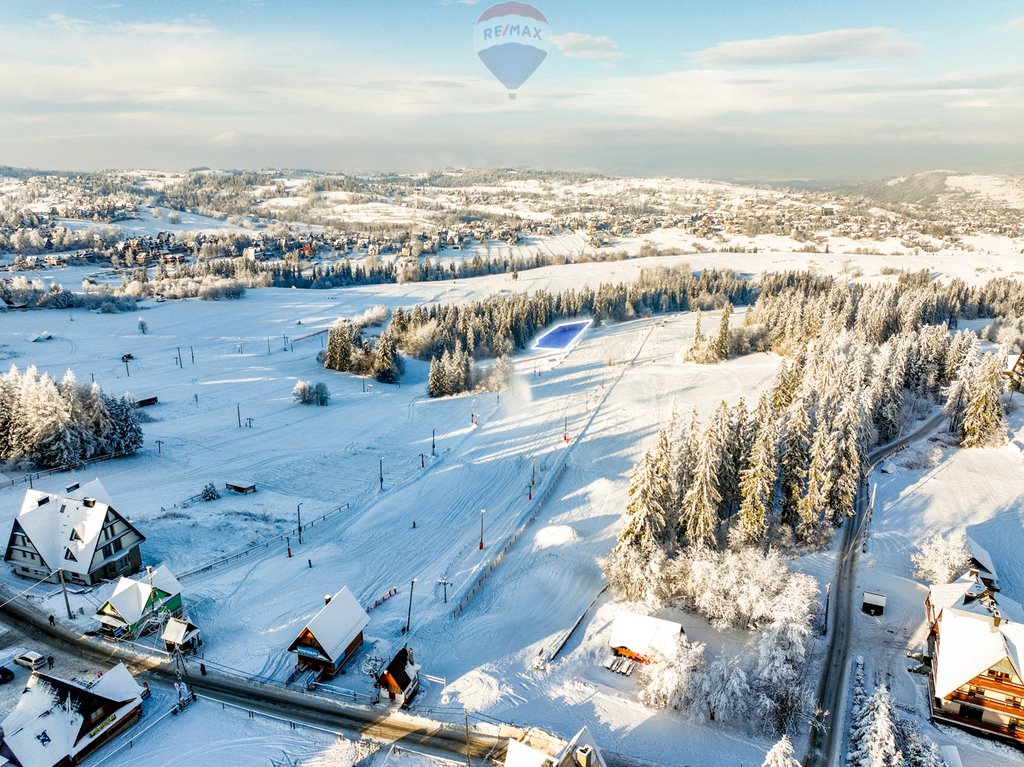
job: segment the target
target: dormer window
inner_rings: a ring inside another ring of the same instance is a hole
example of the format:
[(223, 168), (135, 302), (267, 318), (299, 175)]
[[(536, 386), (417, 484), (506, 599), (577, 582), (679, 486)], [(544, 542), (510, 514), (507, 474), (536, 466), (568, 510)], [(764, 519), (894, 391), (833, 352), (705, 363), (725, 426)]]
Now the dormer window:
[(65, 560), (70, 561), (77, 562), (77, 559), (73, 552), (68, 548), (66, 548), (64, 558)]
[(72, 541), (82, 542), (83, 540), (76, 529), (72, 528), (69, 540)]

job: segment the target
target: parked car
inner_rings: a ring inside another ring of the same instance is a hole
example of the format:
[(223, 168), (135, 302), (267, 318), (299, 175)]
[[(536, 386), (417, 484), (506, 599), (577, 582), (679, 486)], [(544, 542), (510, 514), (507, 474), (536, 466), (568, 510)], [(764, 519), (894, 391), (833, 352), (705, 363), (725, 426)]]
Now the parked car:
[(34, 651), (27, 651), (15, 657), (14, 662), (31, 670), (38, 670), (42, 668), (46, 665), (46, 657)]
[(0, 685), (8, 683), (13, 680), (15, 676), (14, 672), (5, 666), (0, 666)]

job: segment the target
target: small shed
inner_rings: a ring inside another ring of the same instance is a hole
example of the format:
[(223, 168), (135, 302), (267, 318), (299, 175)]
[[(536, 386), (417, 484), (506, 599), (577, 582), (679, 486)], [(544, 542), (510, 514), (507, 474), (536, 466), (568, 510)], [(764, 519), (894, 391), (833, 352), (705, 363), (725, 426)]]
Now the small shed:
[(298, 665), (312, 669), (332, 678), (356, 651), (363, 642), (363, 631), (369, 622), (369, 616), (346, 586), (338, 592), (325, 597), (325, 605), (305, 626), (287, 650), (296, 653)]
[(48, 331), (42, 331), (31, 339), (32, 342), (39, 342), (53, 339), (52, 338), (52, 334)]
[(202, 644), (199, 628), (187, 618), (180, 618), (170, 617), (161, 636), (167, 652), (195, 653)]
[(420, 666), (415, 663), (412, 649), (404, 645), (377, 678), (376, 685), (392, 704), (403, 706), (412, 699), (418, 689)]
[(257, 492), (255, 483), (249, 482), (227, 482), (225, 485), (226, 489), (239, 494), (249, 494)]
[(862, 611), (868, 615), (879, 616), (883, 614), (886, 604), (886, 596), (882, 594), (867, 591), (863, 592)]
[(134, 408), (140, 408), (152, 406), (158, 404), (158, 396), (150, 396), (137, 399), (134, 402)]
[(685, 634), (682, 625), (676, 622), (652, 617), (626, 611), (620, 611), (616, 614), (612, 627), (610, 643), (614, 655), (625, 657), (643, 663), (649, 662), (654, 655), (671, 655), (680, 636)]

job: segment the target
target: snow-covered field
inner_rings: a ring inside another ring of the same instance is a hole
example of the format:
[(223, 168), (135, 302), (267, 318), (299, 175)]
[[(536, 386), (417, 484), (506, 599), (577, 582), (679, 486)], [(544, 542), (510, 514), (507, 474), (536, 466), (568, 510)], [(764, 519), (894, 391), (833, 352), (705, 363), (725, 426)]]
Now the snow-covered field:
[[(604, 585), (597, 562), (614, 544), (633, 463), (674, 409), (709, 413), (721, 400), (754, 402), (779, 363), (772, 355), (752, 355), (710, 367), (681, 362), (693, 332), (694, 315), (677, 314), (588, 329), (569, 351), (534, 350), (516, 355), (514, 384), (507, 392), (431, 400), (425, 396), (426, 366), (409, 360), (401, 388), (323, 370), (315, 360), (323, 335), (297, 340), (378, 303), (390, 308), (434, 301), (466, 301), (502, 292), (575, 287), (635, 279), (641, 268), (677, 265), (734, 267), (746, 273), (808, 267), (876, 282), (885, 267), (928, 268), (972, 281), (1017, 269), (1007, 250), (988, 254), (879, 256), (780, 252), (720, 253), (549, 267), (506, 276), (325, 291), (251, 289), (241, 301), (145, 303), (136, 314), (102, 315), (80, 310), (0, 314), (0, 358), (59, 376), (70, 367), (82, 382), (95, 378), (109, 393), (159, 397), (139, 455), (36, 481), (44, 490), (99, 476), (119, 509), (148, 536), (142, 552), (148, 564), (166, 563), (179, 575), (255, 546), (247, 555), (183, 579), (191, 617), (204, 629), (206, 662), (284, 682), (295, 662), (285, 649), (324, 598), (346, 585), (367, 605), (394, 586), (399, 594), (371, 612), (366, 643), (334, 685), (368, 695), (372, 681), (365, 672), (408, 639), (426, 673), (446, 681), (426, 683), (414, 706), (439, 718), (472, 714), (537, 726), (568, 736), (585, 724), (607, 749), (666, 765), (757, 765), (771, 743), (734, 727), (697, 724), (637, 705), (632, 681), (603, 669), (616, 603), (601, 596), (557, 659), (542, 671), (533, 662), (576, 621)], [(926, 711), (924, 677), (908, 674), (905, 653), (923, 642), (923, 588), (911, 580), (909, 556), (915, 538), (964, 526), (994, 554), (1007, 594), (1024, 595), (1024, 567), (1015, 555), (1024, 540), (1019, 502), (1024, 492), (1024, 472), (1018, 447), (963, 452), (935, 442), (887, 461), (880, 474), (871, 542), (858, 571), (858, 587), (887, 592), (890, 606), (882, 620), (856, 615), (854, 646), (868, 657), (869, 681), (888, 681), (906, 715)], [(311, 767), (329, 763), (338, 739), (327, 733), (309, 734), (203, 702), (179, 718), (163, 720), (134, 750), (105, 764), (263, 765), (285, 753)], [(1020, 754), (952, 730), (927, 727), (930, 738), (961, 747), (967, 765), (1023, 764)], [(674, 612), (692, 640), (737, 653), (750, 638), (739, 632), (721, 632), (693, 617)], [(536, 518), (458, 617), (452, 611), (511, 535), (539, 505)], [(333, 395), (327, 408), (299, 406), (290, 395), (296, 380), (326, 381)], [(206, 483), (255, 482), (256, 494), (187, 503)], [(0, 529), (9, 529), (26, 486), (0, 486)], [(833, 552), (805, 556), (796, 565), (826, 583), (835, 569)], [(72, 596), (82, 629), (106, 593), (100, 589)], [(52, 585), (34, 590), (42, 609), (61, 615), (63, 602)], [(171, 737), (210, 747), (168, 750)], [(20, 591), (28, 584), (3, 571), (0, 579)], [(301, 546), (294, 533), (298, 513), (305, 524)], [(30, 342), (43, 329), (53, 333), (50, 341)], [(483, 508), (485, 549), (478, 548)], [(1014, 429), (1024, 427), (1020, 411), (1013, 414)], [(150, 330), (143, 336), (136, 325), (141, 316)], [(402, 633), (411, 610), (411, 634)]]
[[(708, 737), (730, 741), (729, 753), (751, 762), (768, 747), (755, 738), (681, 725), (678, 717), (637, 707), (629, 683), (600, 667), (606, 649), (611, 608), (602, 602), (549, 671), (533, 670), (533, 659), (574, 622), (603, 586), (597, 562), (613, 545), (633, 461), (674, 408), (709, 412), (722, 399), (752, 398), (770, 379), (778, 360), (761, 354), (706, 368), (680, 362), (693, 330), (694, 315), (682, 314), (589, 329), (569, 351), (538, 350), (516, 356), (514, 385), (507, 392), (431, 400), (424, 396), (425, 364), (411, 361), (401, 387), (386, 387), (322, 369), (315, 360), (322, 337), (284, 344), (379, 302), (392, 307), (430, 300), (465, 300), (506, 289), (557, 288), (578, 282), (581, 268), (538, 270), (516, 284), (503, 277), (337, 291), (256, 290), (237, 302), (150, 302), (139, 314), (101, 315), (84, 311), (5, 314), (0, 329), (0, 345), (16, 365), (34, 364), (57, 377), (70, 367), (83, 382), (93, 377), (109, 392), (159, 397), (159, 404), (147, 410), (146, 445), (138, 455), (38, 481), (35, 486), (56, 491), (72, 480), (100, 476), (116, 505), (148, 536), (142, 552), (148, 563), (166, 562), (179, 574), (294, 529), (298, 503), (305, 526), (302, 543), (277, 539), (250, 555), (183, 580), (192, 618), (204, 629), (206, 662), (284, 681), (295, 662), (286, 647), (328, 594), (347, 584), (366, 605), (394, 586), (400, 593), (372, 612), (365, 646), (334, 685), (368, 694), (372, 680), (364, 672), (372, 658), (386, 658), (402, 644), (413, 577), (411, 644), (426, 672), (448, 682), (426, 684), (416, 704), (441, 717), (466, 708), (477, 714), (544, 727), (568, 736), (585, 723), (608, 748), (667, 764), (680, 757), (705, 764)], [(451, 610), (519, 525), (543, 499), (539, 515), (458, 618)], [(258, 493), (184, 505), (206, 482), (255, 481)], [(327, 408), (298, 406), (290, 395), (297, 379), (327, 381), (334, 398)], [(25, 487), (0, 489), (0, 526), (10, 525)], [(106, 593), (72, 595), (82, 629)], [(636, 264), (590, 265), (588, 280), (618, 280)], [(35, 589), (43, 609), (61, 615), (59, 597), (50, 586)], [(30, 343), (42, 321), (49, 322), (53, 340)], [(480, 509), (485, 509), (485, 549), (478, 550)], [(5, 572), (1, 577), (20, 590), (27, 585)], [(137, 316), (144, 316), (151, 332), (139, 334)], [(530, 502), (527, 488), (536, 476), (536, 494)], [(451, 582), (445, 604), (440, 578)], [(315, 518), (344, 506), (322, 523)], [(384, 492), (378, 485), (383, 460)]]

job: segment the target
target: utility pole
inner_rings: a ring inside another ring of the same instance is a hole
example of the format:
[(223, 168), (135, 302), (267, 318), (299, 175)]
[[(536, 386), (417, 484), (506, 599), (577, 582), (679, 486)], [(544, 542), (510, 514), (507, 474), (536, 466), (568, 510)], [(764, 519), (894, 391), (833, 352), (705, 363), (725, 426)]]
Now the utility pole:
[(408, 609), (407, 622), (404, 633), (408, 635), (411, 624), (411, 614), (413, 595), (414, 587), (417, 580), (416, 578), (412, 578), (410, 586), (410, 593)]
[(445, 605), (447, 602), (447, 586), (452, 584), (444, 578), (438, 580), (438, 584), (442, 585), (443, 589), (444, 601)]
[(466, 749), (466, 761), (467, 767), (472, 767), (470, 756), (470, 740), (468, 718), (468, 712), (464, 705), (464, 721), (465, 727)]
[(424, 453), (420, 453), (421, 463), (421, 469), (425, 468), (425, 459), (426, 455)]
[(822, 634), (823, 636), (827, 634), (828, 628), (828, 622), (830, 598), (831, 581), (826, 586), (826, 602), (824, 614), (824, 622)]
[(536, 485), (536, 461), (534, 457), (532, 465), (531, 488)]
[(382, 492), (384, 488), (383, 481), (383, 460), (384, 459), (380, 458), (379, 469), (379, 475), (380, 489)]
[(240, 403), (236, 403), (236, 409), (238, 421), (238, 427), (242, 429), (242, 423), (240, 413)]
[(124, 360), (124, 361), (126, 369), (126, 376), (130, 378), (130, 373), (129, 364), (127, 359)]
[(158, 454), (162, 452), (161, 448), (162, 448), (163, 441), (161, 440), (156, 440), (155, 443), (158, 449)]
[(300, 545), (302, 542), (302, 536), (301, 513), (301, 507), (303, 502), (299, 502), (297, 506), (297, 520), (298, 542)]
[(177, 357), (180, 369), (181, 368), (183, 368), (183, 360), (180, 346), (179, 346), (177, 347), (176, 348), (178, 353)]
[(70, 606), (64, 575), (64, 569), (58, 570), (66, 608), (69, 621), (74, 619)]
[(480, 513), (480, 534), (479, 549), (483, 551), (484, 545), (484, 516), (485, 510), (481, 508)]
[(192, 364), (195, 364), (195, 360), (194, 349), (190, 344), (190, 351)]
[(432, 451), (431, 455), (436, 457), (436, 427), (432, 431)]

